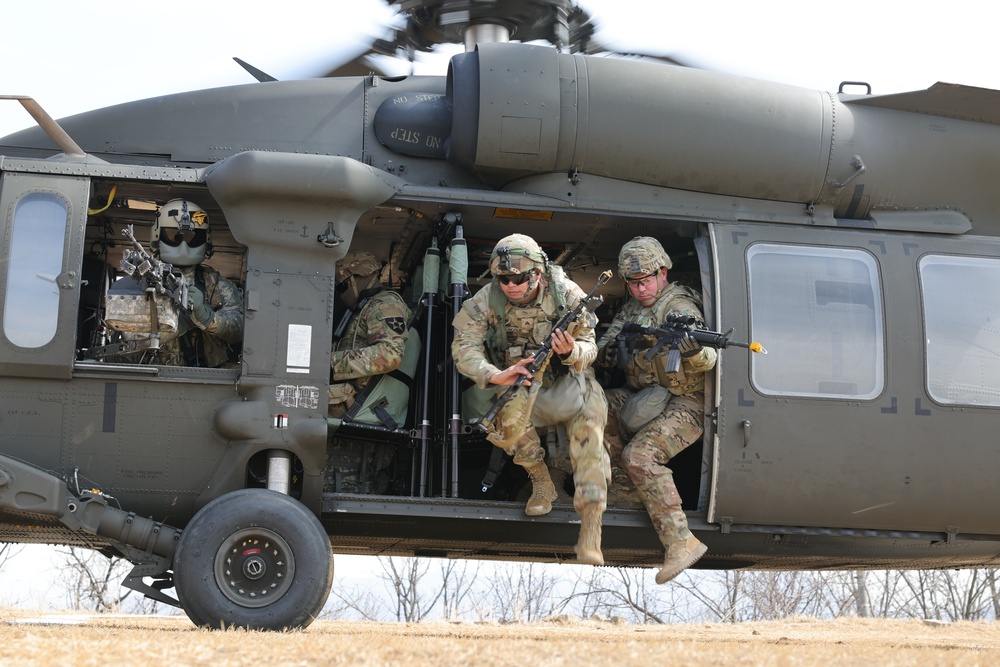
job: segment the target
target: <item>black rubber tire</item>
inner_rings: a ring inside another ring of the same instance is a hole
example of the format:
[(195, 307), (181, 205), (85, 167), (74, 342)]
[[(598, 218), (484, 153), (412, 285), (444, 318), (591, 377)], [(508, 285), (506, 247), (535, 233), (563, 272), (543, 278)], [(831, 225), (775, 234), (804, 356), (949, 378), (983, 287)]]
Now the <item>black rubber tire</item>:
[(305, 628), (319, 615), (330, 593), (333, 575), (333, 561), (329, 540), (321, 523), (304, 505), (286, 495), (263, 489), (244, 489), (227, 494), (212, 501), (199, 511), (182, 531), (174, 557), (174, 583), (179, 602), (190, 620), (199, 626), (215, 628), (243, 628), (255, 630), (279, 630)]

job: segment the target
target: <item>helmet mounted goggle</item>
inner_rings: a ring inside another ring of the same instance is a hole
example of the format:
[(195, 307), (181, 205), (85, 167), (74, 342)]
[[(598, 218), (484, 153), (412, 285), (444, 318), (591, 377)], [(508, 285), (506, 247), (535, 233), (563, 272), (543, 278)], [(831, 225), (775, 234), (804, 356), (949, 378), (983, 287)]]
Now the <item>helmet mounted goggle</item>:
[(497, 246), (491, 254), (489, 267), (479, 278), (484, 278), (492, 273), (496, 276), (515, 274), (529, 274), (531, 270), (545, 266), (548, 261), (543, 251), (513, 246)]
[(509, 246), (502, 246), (497, 248), (498, 267), (497, 269), (498, 273), (510, 273), (514, 272), (511, 261), (511, 250)]

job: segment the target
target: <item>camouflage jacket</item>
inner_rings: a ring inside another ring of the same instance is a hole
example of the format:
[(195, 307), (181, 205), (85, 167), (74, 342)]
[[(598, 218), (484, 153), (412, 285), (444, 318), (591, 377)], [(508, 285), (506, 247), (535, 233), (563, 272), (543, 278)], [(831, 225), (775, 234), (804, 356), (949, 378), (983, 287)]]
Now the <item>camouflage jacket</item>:
[[(487, 342), (500, 324), (501, 315), (490, 307), (492, 291), (502, 289), (492, 281), (463, 303), (462, 309), (453, 321), (455, 336), (452, 343), (452, 355), (459, 373), (473, 380), (481, 388), (487, 388), (489, 377), (502, 370), (490, 358), (487, 352)], [(553, 287), (540, 280), (539, 293), (532, 302), (525, 304), (512, 304), (504, 298), (503, 322), (508, 343), (504, 359), (496, 359), (508, 366), (534, 353), (552, 330), (554, 322), (560, 317)], [(565, 359), (553, 354), (552, 358), (573, 371), (581, 372), (589, 368), (596, 356), (595, 334), (596, 318), (589, 311), (572, 334), (576, 337), (574, 349)], [(573, 308), (585, 294), (575, 283), (566, 278), (560, 278), (566, 294), (566, 308)]]
[[(645, 359), (643, 350), (655, 344), (651, 341), (640, 341), (635, 352), (631, 354), (624, 368), (628, 387), (635, 391), (658, 384), (667, 388), (673, 395), (684, 395), (704, 390), (704, 373), (715, 366), (717, 354), (716, 349), (704, 347), (696, 354), (682, 359), (681, 370), (673, 376), (665, 376), (662, 370), (666, 355), (666, 350), (659, 356), (650, 361)], [(626, 322), (649, 326), (658, 326), (664, 322), (669, 312), (696, 317), (700, 328), (704, 316), (699, 306), (697, 295), (688, 288), (674, 283), (667, 286), (657, 297), (656, 301), (649, 307), (642, 306), (638, 300), (630, 296), (598, 343), (599, 348), (616, 345), (616, 338)], [(661, 373), (657, 372), (656, 364), (660, 365)]]
[(412, 313), (400, 295), (390, 290), (381, 290), (368, 297), (359, 312), (353, 316), (341, 338), (334, 342), (331, 358), (331, 379), (334, 383), (353, 379), (352, 384), (359, 390), (366, 385), (369, 377), (384, 374), (400, 367), (409, 333), (406, 325)]
[(212, 368), (222, 367), (237, 360), (244, 330), (243, 294), (236, 285), (209, 266), (202, 264), (197, 266), (183, 267), (182, 271), (191, 289), (203, 289), (206, 304), (214, 311), (212, 321), (203, 328), (193, 322), (187, 313), (180, 312), (178, 322), (178, 336), (162, 342), (154, 363), (175, 366), (192, 366)]

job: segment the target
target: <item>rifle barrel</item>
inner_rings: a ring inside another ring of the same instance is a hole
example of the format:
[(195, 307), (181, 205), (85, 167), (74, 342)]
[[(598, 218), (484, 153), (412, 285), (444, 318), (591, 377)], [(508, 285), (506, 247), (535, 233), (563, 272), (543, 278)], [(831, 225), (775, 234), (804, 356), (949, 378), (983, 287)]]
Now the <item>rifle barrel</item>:
[(671, 345), (678, 339), (685, 335), (689, 334), (702, 344), (721, 349), (731, 346), (745, 348), (754, 353), (767, 354), (767, 352), (760, 343), (736, 341), (729, 338), (732, 333), (732, 329), (725, 333), (699, 329), (693, 329), (685, 324), (668, 321), (663, 327), (649, 327), (640, 325), (636, 323), (626, 323), (622, 331), (626, 334), (632, 333), (655, 337)]

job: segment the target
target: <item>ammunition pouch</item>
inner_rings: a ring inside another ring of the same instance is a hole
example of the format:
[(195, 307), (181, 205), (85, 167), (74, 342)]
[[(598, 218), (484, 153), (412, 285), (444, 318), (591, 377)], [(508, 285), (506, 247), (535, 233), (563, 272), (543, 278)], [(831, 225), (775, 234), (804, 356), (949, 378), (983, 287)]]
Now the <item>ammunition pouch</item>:
[[(174, 334), (178, 333), (179, 314), (176, 304), (168, 297), (143, 290), (135, 281), (128, 278), (122, 278), (111, 285), (108, 290), (105, 302), (105, 322), (112, 328), (120, 332)], [(152, 310), (155, 303), (155, 317)]]
[(686, 377), (682, 363), (678, 365), (677, 371), (672, 373), (668, 371), (669, 355), (672, 354), (680, 355), (674, 348), (668, 351), (665, 351), (653, 358), (652, 362), (656, 374), (657, 380), (660, 386), (668, 389), (677, 387), (679, 383), (685, 382)]
[(502, 364), (496, 364), (501, 368), (505, 368), (513, 365), (526, 358), (530, 357), (535, 354), (534, 350), (525, 349), (524, 345), (516, 345), (507, 348), (501, 356)]

